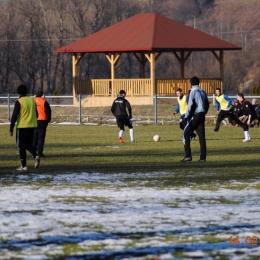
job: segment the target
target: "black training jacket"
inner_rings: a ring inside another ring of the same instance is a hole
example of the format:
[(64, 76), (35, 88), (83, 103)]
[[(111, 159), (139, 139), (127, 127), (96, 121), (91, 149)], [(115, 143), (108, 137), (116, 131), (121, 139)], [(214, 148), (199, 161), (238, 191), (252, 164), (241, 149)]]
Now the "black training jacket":
[(256, 117), (256, 113), (254, 108), (252, 104), (248, 101), (244, 99), (242, 102), (243, 110), (244, 115), (249, 116), (247, 115), (251, 114), (251, 120), (254, 120)]
[[(113, 105), (112, 103), (111, 111), (114, 115), (115, 117), (120, 116), (128, 116), (132, 117), (132, 111), (130, 103), (124, 98), (124, 97), (120, 96), (118, 98), (114, 100)], [(128, 109), (128, 114), (127, 112)]]

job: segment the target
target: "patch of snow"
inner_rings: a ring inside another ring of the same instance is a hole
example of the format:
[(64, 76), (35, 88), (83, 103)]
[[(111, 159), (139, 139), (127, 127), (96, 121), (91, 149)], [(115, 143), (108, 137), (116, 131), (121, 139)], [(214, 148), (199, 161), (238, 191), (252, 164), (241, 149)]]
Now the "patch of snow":
[[(253, 188), (259, 181), (248, 183), (248, 187), (242, 190), (233, 190), (222, 187), (215, 191), (192, 189), (187, 187), (179, 188), (163, 188), (150, 185), (146, 187), (146, 183), (155, 178), (164, 178), (174, 173), (156, 172), (148, 174), (140, 173), (128, 174), (124, 173), (114, 174), (90, 173), (84, 172), (80, 174), (73, 173), (52, 175), (32, 174), (6, 175), (1, 177), (0, 202), (0, 242), (0, 252), (4, 252), (0, 259), (15, 257), (21, 258), (42, 259), (48, 258), (45, 254), (62, 253), (62, 245), (68, 243), (75, 243), (80, 247), (84, 248), (85, 255), (93, 253), (123, 255), (127, 253), (133, 259), (138, 259), (140, 255), (146, 255), (163, 254), (162, 259), (166, 259), (177, 249), (191, 257), (214, 259), (214, 255), (228, 255), (237, 260), (235, 252), (243, 253), (244, 258), (252, 253), (260, 255), (260, 247), (248, 247), (244, 242), (245, 236), (260, 236), (259, 216), (260, 212), (260, 197), (259, 190)], [(212, 243), (204, 242), (191, 242), (195, 239), (202, 240), (204, 236), (223, 238), (225, 242)], [(230, 245), (229, 236), (239, 236), (241, 245)], [(244, 184), (234, 180), (233, 184)], [(13, 251), (13, 247), (22, 251)], [(231, 204), (224, 204), (226, 199)], [(100, 249), (92, 251), (95, 247)]]

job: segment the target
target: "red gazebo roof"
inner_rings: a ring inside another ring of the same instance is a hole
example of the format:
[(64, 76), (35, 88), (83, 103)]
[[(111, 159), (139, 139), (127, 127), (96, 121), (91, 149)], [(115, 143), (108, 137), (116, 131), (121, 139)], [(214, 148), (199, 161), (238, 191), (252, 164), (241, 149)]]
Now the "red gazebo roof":
[(141, 13), (120, 22), (69, 44), (56, 50), (55, 53), (90, 53), (119, 52), (161, 51), (165, 52), (176, 51), (190, 51), (225, 50), (241, 50), (242, 48), (213, 36), (165, 17), (155, 13)]

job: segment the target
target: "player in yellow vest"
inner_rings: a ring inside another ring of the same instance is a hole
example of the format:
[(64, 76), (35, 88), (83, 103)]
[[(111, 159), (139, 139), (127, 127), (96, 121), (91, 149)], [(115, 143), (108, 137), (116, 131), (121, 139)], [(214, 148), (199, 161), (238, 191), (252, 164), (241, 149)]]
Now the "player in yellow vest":
[(218, 117), (214, 131), (217, 132), (219, 131), (220, 125), (223, 119), (228, 117), (231, 122), (234, 118), (234, 116), (232, 110), (232, 100), (226, 95), (221, 93), (221, 92), (220, 88), (216, 88), (216, 109)]
[[(176, 91), (177, 99), (178, 103), (173, 113), (174, 117), (177, 113), (180, 113), (181, 117), (180, 118), (180, 127), (183, 131), (184, 127), (183, 122), (183, 117), (184, 119), (187, 108), (188, 100), (188, 96), (184, 94), (183, 93), (181, 88), (178, 88)], [(194, 140), (196, 136), (196, 135), (197, 134), (193, 133), (192, 134), (190, 138), (192, 140)]]
[(13, 137), (13, 130), (16, 122), (17, 122), (16, 127), (16, 144), (19, 151), (21, 162), (21, 166), (15, 170), (22, 171), (27, 171), (26, 150), (27, 150), (33, 155), (34, 161), (34, 168), (38, 168), (40, 164), (40, 159), (37, 153), (35, 148), (33, 146), (33, 140), (34, 130), (37, 126), (37, 116), (36, 105), (34, 99), (28, 96), (27, 95), (27, 87), (24, 85), (18, 85), (17, 91), (20, 96), (18, 100), (17, 99), (15, 103), (10, 125), (9, 135)]

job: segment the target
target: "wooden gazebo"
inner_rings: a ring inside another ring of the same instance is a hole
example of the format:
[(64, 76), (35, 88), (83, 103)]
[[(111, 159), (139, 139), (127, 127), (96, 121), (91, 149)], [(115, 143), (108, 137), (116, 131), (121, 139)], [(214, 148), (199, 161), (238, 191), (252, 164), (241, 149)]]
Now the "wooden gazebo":
[[(56, 53), (72, 53), (73, 83), (74, 106), (78, 106), (78, 99), (77, 97), (80, 93), (82, 97), (82, 105), (87, 107), (102, 106), (110, 106), (120, 89), (124, 89), (127, 93), (127, 98), (133, 105), (142, 105), (153, 104), (153, 98), (155, 94), (162, 95), (174, 95), (177, 88), (181, 87), (186, 93), (190, 87), (189, 79), (185, 78), (184, 66), (191, 53), (197, 51), (210, 51), (219, 63), (219, 78), (209, 79), (201, 79), (201, 86), (209, 94), (213, 94), (216, 87), (222, 88), (223, 80), (224, 50), (240, 50), (243, 48), (225, 41), (155, 13), (141, 13), (120, 22), (56, 50)], [(79, 80), (77, 77), (77, 67), (85, 53), (103, 53), (107, 58), (111, 65), (111, 79), (101, 79)], [(160, 79), (156, 78), (155, 71), (156, 61), (163, 52), (172, 53), (176, 57), (180, 64), (180, 73), (181, 77), (177, 79)], [(141, 78), (121, 79), (116, 79), (116, 65), (122, 53), (132, 53), (139, 62), (141, 66)], [(150, 63), (150, 78), (145, 78), (145, 65), (147, 61)]]

